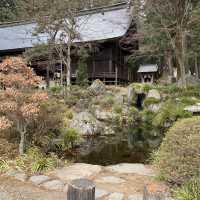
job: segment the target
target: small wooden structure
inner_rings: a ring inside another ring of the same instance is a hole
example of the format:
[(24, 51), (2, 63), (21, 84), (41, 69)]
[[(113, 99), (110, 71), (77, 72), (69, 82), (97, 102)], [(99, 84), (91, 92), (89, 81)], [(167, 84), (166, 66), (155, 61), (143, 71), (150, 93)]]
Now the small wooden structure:
[(138, 70), (139, 78), (140, 76), (140, 81), (143, 83), (153, 83), (157, 77), (158, 75), (158, 65), (156, 64), (150, 64), (152, 65), (148, 64), (150, 65), (141, 65)]
[(95, 186), (93, 182), (86, 179), (78, 179), (73, 181), (69, 184), (68, 189), (67, 196), (67, 200), (95, 200)]

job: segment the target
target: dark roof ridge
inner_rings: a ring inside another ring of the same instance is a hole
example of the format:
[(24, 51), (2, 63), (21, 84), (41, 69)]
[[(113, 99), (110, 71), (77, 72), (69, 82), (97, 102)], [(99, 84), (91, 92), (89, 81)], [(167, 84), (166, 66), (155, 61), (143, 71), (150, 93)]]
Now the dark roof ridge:
[[(127, 2), (124, 2), (115, 4), (112, 5), (99, 7), (83, 10), (79, 11), (78, 16), (88, 15), (89, 14), (102, 13), (110, 11), (115, 10), (126, 8), (128, 8), (128, 6)], [(12, 27), (13, 26), (22, 25), (31, 24), (37, 22), (33, 19), (31, 20), (21, 20), (17, 21), (7, 22), (0, 23), (0, 28)]]

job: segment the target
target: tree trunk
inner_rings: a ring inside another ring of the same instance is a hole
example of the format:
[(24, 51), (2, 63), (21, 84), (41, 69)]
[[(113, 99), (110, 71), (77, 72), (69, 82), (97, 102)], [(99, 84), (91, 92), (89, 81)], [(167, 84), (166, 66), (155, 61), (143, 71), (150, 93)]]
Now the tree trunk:
[(186, 36), (185, 31), (183, 31), (180, 27), (177, 34), (177, 41), (176, 45), (177, 59), (179, 67), (180, 75), (181, 85), (184, 89), (185, 88), (187, 87), (186, 78), (186, 57), (185, 53), (186, 49), (185, 42), (186, 44)]
[(67, 46), (67, 73), (66, 76), (67, 74), (66, 80), (67, 78), (66, 82), (67, 80), (67, 88), (69, 89), (71, 85), (71, 40), (69, 35), (69, 40)]
[(196, 53), (195, 55), (195, 74), (196, 78), (199, 78), (199, 74), (198, 65), (198, 58)]
[(22, 155), (24, 154), (25, 144), (25, 131), (20, 131), (20, 139), (19, 150), (19, 154)]

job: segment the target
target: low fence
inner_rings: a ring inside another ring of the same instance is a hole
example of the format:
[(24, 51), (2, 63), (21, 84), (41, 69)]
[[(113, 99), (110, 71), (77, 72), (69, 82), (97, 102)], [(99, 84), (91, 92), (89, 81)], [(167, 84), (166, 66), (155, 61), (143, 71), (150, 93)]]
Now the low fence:
[[(79, 179), (71, 182), (68, 187), (67, 198), (65, 199), (70, 200), (95, 200), (95, 185), (92, 181), (85, 179)], [(151, 185), (146, 185), (144, 188), (143, 196), (143, 200), (169, 200), (169, 199), (164, 188), (159, 185), (153, 184)], [(135, 200), (137, 200), (136, 198)], [(140, 200), (139, 198), (138, 200)]]

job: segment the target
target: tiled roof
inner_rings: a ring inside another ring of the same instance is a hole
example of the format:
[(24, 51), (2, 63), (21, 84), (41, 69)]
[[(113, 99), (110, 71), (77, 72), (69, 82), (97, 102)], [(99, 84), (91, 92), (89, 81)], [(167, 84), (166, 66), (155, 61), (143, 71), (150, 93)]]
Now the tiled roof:
[[(92, 12), (86, 11), (88, 12), (83, 12), (76, 18), (77, 24), (77, 32), (80, 37), (73, 42), (87, 42), (92, 41), (105, 40), (119, 37), (123, 36), (126, 32), (130, 24), (131, 19), (127, 5), (119, 5), (107, 8), (97, 9), (92, 10)], [(34, 44), (43, 43), (47, 42), (48, 34), (41, 34), (37, 36), (33, 34), (37, 25), (35, 22), (26, 22), (24, 23), (17, 23), (2, 25), (0, 27), (0, 51), (17, 49), (33, 47)]]
[(157, 72), (158, 70), (158, 65), (156, 64), (150, 64), (152, 65), (148, 64), (150, 65), (141, 65), (138, 70), (138, 73), (144, 73), (153, 72)]

